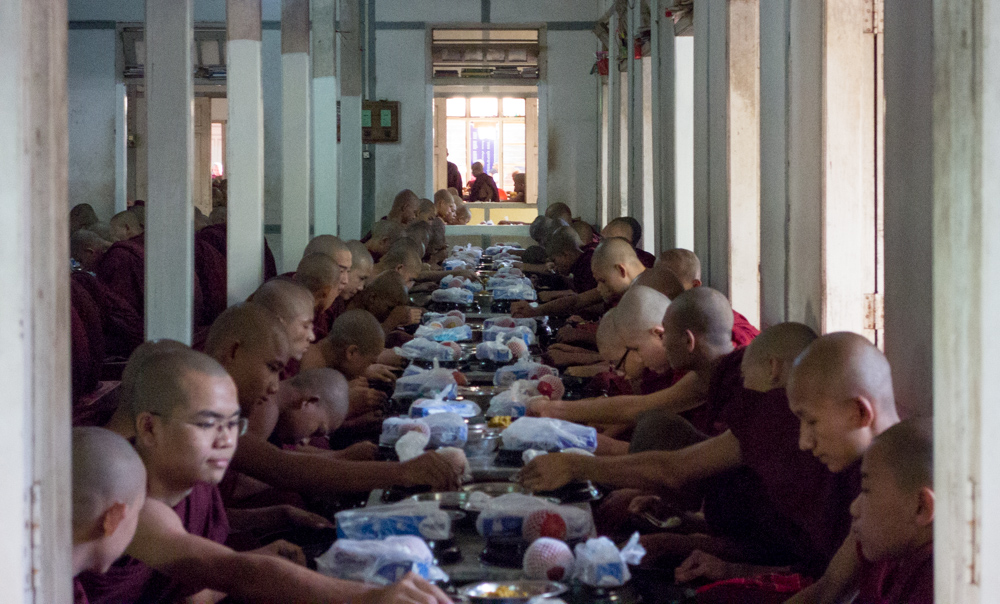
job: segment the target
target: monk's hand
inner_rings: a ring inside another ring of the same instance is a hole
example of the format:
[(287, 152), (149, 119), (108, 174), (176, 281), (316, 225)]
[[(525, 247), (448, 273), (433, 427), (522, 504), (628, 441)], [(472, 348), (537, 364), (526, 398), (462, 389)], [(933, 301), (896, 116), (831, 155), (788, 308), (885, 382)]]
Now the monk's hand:
[(419, 576), (411, 571), (394, 584), (384, 588), (371, 590), (360, 596), (353, 598), (352, 602), (360, 604), (451, 604), (452, 602), (445, 593)]
[(696, 549), (680, 566), (675, 569), (675, 579), (677, 583), (686, 583), (701, 578), (711, 581), (719, 581), (733, 577), (730, 564), (716, 557)]
[(283, 558), (301, 566), (306, 566), (307, 561), (305, 555), (300, 547), (285, 540), (277, 540), (261, 548), (255, 550), (251, 553), (276, 557)]
[(443, 456), (435, 452), (428, 452), (401, 464), (405, 482), (402, 486), (410, 487), (421, 485), (428, 485), (435, 491), (447, 491), (456, 490), (460, 484), (461, 470), (456, 468)]
[(457, 276), (466, 278), (472, 280), (478, 280), (478, 278), (475, 270), (465, 269), (455, 270), (449, 271), (450, 274)]
[(567, 325), (560, 329), (557, 333), (555, 338), (557, 343), (562, 343), (567, 344), (571, 342), (579, 341), (583, 336), (584, 331), (579, 328)]
[(520, 483), (530, 491), (551, 491), (557, 489), (578, 479), (576, 474), (574, 461), (579, 461), (582, 456), (574, 454), (551, 453), (538, 456), (522, 469), (520, 473)]
[(396, 354), (391, 348), (386, 348), (378, 357), (376, 362), (391, 368), (402, 368), (407, 362), (407, 360)]
[(392, 384), (395, 384), (396, 377), (389, 366), (377, 363), (372, 363), (366, 370), (365, 374), (367, 378)]
[(635, 516), (642, 516), (645, 514), (650, 514), (657, 518), (661, 517), (664, 511), (664, 505), (661, 497), (653, 495), (639, 495), (632, 499), (628, 507), (629, 513)]
[(370, 461), (374, 459), (379, 447), (370, 441), (361, 441), (335, 453), (339, 453), (338, 458), (350, 461)]
[(559, 408), (561, 403), (557, 401), (552, 401), (545, 397), (533, 397), (527, 401), (526, 410), (527, 415), (534, 417), (546, 417), (559, 419)]
[(327, 518), (291, 505), (283, 505), (282, 508), (289, 526), (294, 527), (300, 527), (316, 529), (330, 529), (335, 527)]
[(538, 315), (536, 308), (531, 306), (529, 302), (523, 300), (514, 302), (511, 306), (511, 313), (514, 318), (525, 318), (534, 317)]

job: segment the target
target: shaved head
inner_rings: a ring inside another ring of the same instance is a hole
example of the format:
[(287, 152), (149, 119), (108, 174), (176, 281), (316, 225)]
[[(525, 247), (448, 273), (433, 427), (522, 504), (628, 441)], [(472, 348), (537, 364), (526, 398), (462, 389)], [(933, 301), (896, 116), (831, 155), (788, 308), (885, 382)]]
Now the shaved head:
[(184, 347), (165, 350), (161, 353), (152, 354), (136, 367), (130, 407), (134, 418), (144, 412), (167, 417), (177, 408), (187, 406), (195, 389), (194, 380), (197, 376), (229, 380), (229, 376), (221, 364), (208, 355)]
[(665, 295), (672, 300), (676, 298), (685, 291), (684, 286), (673, 272), (661, 264), (658, 263), (652, 268), (645, 270), (636, 278), (635, 285), (643, 285), (656, 290)]
[(72, 233), (70, 240), (70, 247), (71, 257), (79, 262), (84, 270), (94, 272), (103, 255), (112, 244), (95, 233), (87, 229), (81, 229)]
[(336, 289), (341, 277), (341, 269), (332, 256), (324, 253), (310, 253), (302, 258), (296, 269), (295, 280), (308, 289), (314, 296), (326, 288)]
[(97, 214), (91, 205), (86, 203), (80, 203), (71, 208), (69, 217), (70, 221), (70, 229), (72, 233), (82, 228), (87, 228), (99, 221)]
[(417, 211), (417, 217), (421, 220), (431, 220), (436, 214), (436, 203), (430, 199), (422, 198), (419, 203)]
[(128, 211), (135, 215), (140, 224), (144, 229), (146, 220), (145, 207), (144, 205), (135, 205), (128, 209)]
[(633, 247), (629, 242), (620, 238), (614, 237), (603, 240), (595, 249), (593, 256), (592, 264), (595, 269), (607, 267), (620, 264), (635, 268), (635, 264), (641, 265)]
[(545, 212), (545, 216), (554, 219), (559, 219), (563, 220), (569, 225), (572, 221), (572, 212), (570, 208), (567, 204), (560, 202), (556, 202), (548, 206)]
[(188, 346), (176, 340), (162, 339), (142, 343), (130, 355), (122, 373), (121, 382), (118, 389), (119, 397), (119, 404), (127, 407), (130, 411), (130, 416), (135, 415), (131, 411), (133, 402), (135, 398), (136, 385), (140, 376), (144, 375), (146, 366), (160, 356), (173, 352), (191, 350)]
[(353, 240), (345, 242), (352, 255), (352, 271), (366, 267), (371, 268), (374, 264), (372, 256), (363, 243), (357, 240)]
[(913, 492), (924, 487), (933, 488), (933, 434), (930, 420), (920, 418), (907, 420), (894, 425), (878, 436), (874, 441), (867, 455), (877, 455), (889, 469), (899, 488), (905, 492)]
[(616, 306), (604, 314), (599, 322), (596, 334), (596, 342), (599, 353), (604, 360), (611, 362), (616, 362), (624, 356), (626, 349), (619, 334), (618, 317), (618, 311)]
[(632, 246), (637, 245), (642, 235), (642, 228), (640, 223), (634, 218), (627, 216), (612, 219), (604, 228), (601, 233), (603, 237), (618, 237), (626, 239)]
[(603, 241), (597, 246), (592, 256), (591, 265), (592, 273), (597, 283), (599, 292), (606, 303), (611, 303), (618, 299), (631, 287), (634, 280), (646, 270), (645, 266), (638, 260), (633, 247), (624, 240), (619, 238), (611, 238)]
[(378, 320), (370, 312), (359, 309), (353, 309), (345, 312), (335, 320), (326, 339), (335, 351), (345, 350), (349, 346), (356, 346), (364, 354), (376, 354), (384, 350), (385, 334)]
[(205, 351), (223, 365), (236, 384), (241, 407), (247, 411), (257, 403), (267, 401), (276, 393), (280, 374), (290, 355), (290, 346), (286, 329), (276, 314), (254, 302), (231, 306), (217, 318), (210, 328), (205, 345)]
[(308, 243), (303, 253), (303, 257), (315, 253), (320, 253), (325, 254), (331, 257), (335, 257), (336, 253), (345, 251), (351, 253), (345, 242), (335, 236), (327, 234), (323, 234), (315, 237)]
[(529, 227), (529, 235), (532, 239), (541, 244), (544, 244), (544, 239), (552, 229), (554, 222), (552, 219), (547, 216), (539, 216), (534, 219)]
[(596, 233), (592, 225), (582, 220), (573, 220), (571, 226), (577, 233), (582, 242), (590, 243), (593, 240)]
[(630, 335), (662, 326), (664, 316), (671, 304), (669, 298), (653, 289), (645, 286), (632, 286), (624, 295), (616, 308), (617, 322), (619, 331), (624, 341), (628, 342)]
[(312, 293), (302, 284), (292, 280), (281, 278), (274, 278), (264, 283), (252, 294), (250, 301), (265, 308), (273, 313), (284, 323), (289, 323), (296, 320), (304, 314), (311, 318), (313, 314), (313, 305), (314, 301)]
[(136, 215), (129, 211), (124, 211), (112, 216), (110, 223), (110, 229), (112, 237), (117, 241), (124, 240), (141, 234), (143, 229)]
[(723, 346), (731, 341), (734, 316), (728, 299), (718, 291), (707, 287), (702, 287), (689, 290), (676, 297), (664, 316), (664, 323), (683, 331), (690, 331), (702, 337), (712, 346)]
[(244, 303), (229, 307), (211, 325), (205, 344), (206, 353), (217, 359), (236, 344), (253, 347), (267, 347), (274, 346), (280, 348), (287, 346), (279, 318), (275, 313), (256, 303)]
[(662, 263), (665, 267), (672, 271), (684, 285), (686, 290), (701, 284), (701, 266), (700, 261), (696, 254), (692, 251), (680, 248), (675, 248), (662, 252), (656, 263), (658, 265)]
[(795, 322), (784, 322), (763, 330), (748, 346), (744, 355), (744, 362), (765, 362), (772, 359), (784, 362), (791, 363), (811, 344), (818, 338), (818, 334), (810, 327), (804, 324)]
[(561, 226), (552, 232), (546, 239), (545, 246), (546, 252), (551, 259), (558, 255), (568, 253), (574, 251), (579, 251), (582, 243), (578, 234), (570, 226)]
[(340, 371), (324, 367), (304, 370), (288, 380), (289, 385), (299, 390), (304, 394), (316, 397), (318, 405), (326, 412), (334, 417), (340, 417), (342, 422), (347, 413), (349, 401), (349, 385), (347, 380)]
[(860, 459), (875, 437), (899, 421), (895, 405), (890, 366), (882, 352), (863, 336), (848, 332), (837, 332), (822, 336), (805, 349), (794, 362), (787, 386), (790, 408), (800, 419), (800, 448), (810, 451), (833, 471), (838, 472)]
[(415, 217), (419, 202), (419, 198), (412, 190), (404, 189), (395, 196), (392, 206), (388, 214), (389, 219), (400, 223), (404, 225), (409, 224)]
[(379, 321), (385, 321), (396, 306), (404, 306), (409, 302), (404, 277), (394, 270), (386, 270), (367, 283), (366, 288), (352, 298), (350, 307), (364, 310), (372, 314)]
[(454, 203), (454, 199), (451, 193), (446, 189), (442, 189), (435, 192), (433, 202), (434, 204), (445, 203)]
[(72, 429), (72, 516), (74, 532), (89, 529), (115, 503), (131, 505), (144, 496), (146, 489), (146, 472), (143, 462), (131, 444), (123, 437), (106, 429), (94, 427), (77, 427)]

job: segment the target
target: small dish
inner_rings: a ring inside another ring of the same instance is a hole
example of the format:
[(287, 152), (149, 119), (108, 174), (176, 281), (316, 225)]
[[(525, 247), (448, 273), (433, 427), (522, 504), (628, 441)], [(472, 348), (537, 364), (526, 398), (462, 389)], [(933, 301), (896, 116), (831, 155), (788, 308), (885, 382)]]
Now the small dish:
[(567, 592), (567, 587), (560, 583), (545, 581), (524, 581), (496, 582), (484, 582), (466, 586), (459, 590), (458, 594), (473, 603), (504, 604), (524, 604), (535, 598), (552, 597)]

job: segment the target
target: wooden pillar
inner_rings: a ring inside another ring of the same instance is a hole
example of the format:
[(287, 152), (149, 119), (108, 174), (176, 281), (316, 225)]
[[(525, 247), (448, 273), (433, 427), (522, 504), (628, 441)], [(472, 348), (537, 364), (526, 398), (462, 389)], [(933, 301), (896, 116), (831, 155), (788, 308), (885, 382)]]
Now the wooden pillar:
[(341, 32), (340, 46), (341, 132), (338, 217), (341, 235), (350, 239), (359, 238), (367, 229), (362, 227), (362, 116), (361, 111), (363, 91), (362, 80), (362, 46), (360, 16), (357, 0), (339, 0), (338, 12)]
[(264, 144), (261, 45), (261, 0), (227, 0), (227, 102), (228, 106), (226, 158), (228, 189), (227, 228), (227, 300), (230, 305), (244, 300), (258, 287), (263, 278), (264, 170)]
[(339, 95), (336, 64), (336, 0), (310, 0), (312, 38), (312, 52), (313, 180), (315, 234), (339, 234), (338, 223), (338, 208), (337, 103)]
[(310, 103), (309, 99), (310, 77), (309, 52), (309, 0), (282, 0), (281, 40), (282, 68), (282, 256), (284, 272), (294, 270), (309, 240), (310, 198)]
[[(994, 466), (1000, 453), (1000, 400), (1000, 342), (997, 335), (996, 301), (1000, 296), (1000, 170), (1000, 62), (995, 51), (1000, 43), (1000, 11), (994, 3), (978, 0), (937, 0), (915, 3), (916, 15), (927, 19), (933, 9), (933, 59), (922, 68), (933, 67), (932, 140), (926, 141), (927, 128), (919, 124), (905, 140), (933, 145), (933, 365), (935, 456), (935, 601), (986, 604), (1000, 600), (1000, 478)], [(893, 36), (912, 36), (902, 12), (911, 10), (911, 2), (886, 5), (886, 79), (897, 80), (887, 94), (906, 81), (920, 91), (910, 108), (919, 112), (927, 109), (926, 81), (910, 62), (928, 57), (926, 48), (914, 47), (916, 55), (900, 60), (898, 45), (922, 45), (927, 39), (890, 41)], [(915, 174), (923, 160), (910, 148), (898, 160), (911, 156), (918, 202), (925, 197), (928, 180)], [(887, 155), (895, 154), (897, 127), (887, 139)], [(919, 32), (927, 31), (927, 22), (921, 22)], [(898, 171), (887, 166), (887, 178)], [(921, 252), (929, 253), (925, 240)]]
[(8, 231), (0, 241), (0, 278), (5, 292), (0, 302), (0, 364), (4, 369), (5, 401), (0, 412), (0, 457), (3, 461), (4, 488), (0, 490), (0, 535), (5, 545), (0, 549), (0, 599), (10, 604), (26, 604), (71, 601), (72, 566), (70, 555), (72, 540), (70, 454), (70, 331), (67, 173), (68, 155), (67, 118), (67, 8), (64, 0), (0, 0), (0, 135), (0, 219)]
[(146, 49), (145, 77), (148, 129), (148, 198), (145, 237), (146, 252), (145, 301), (146, 336), (150, 339), (169, 338), (190, 344), (193, 314), (193, 125), (192, 121), (193, 85), (191, 54), (193, 32), (192, 0), (146, 0)]

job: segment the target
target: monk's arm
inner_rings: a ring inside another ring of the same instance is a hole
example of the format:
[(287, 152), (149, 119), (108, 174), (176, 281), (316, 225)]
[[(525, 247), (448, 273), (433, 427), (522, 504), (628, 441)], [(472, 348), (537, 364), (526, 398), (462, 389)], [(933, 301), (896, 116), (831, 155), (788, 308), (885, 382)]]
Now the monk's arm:
[(192, 587), (207, 588), (233, 596), (242, 601), (263, 604), (277, 602), (347, 602), (364, 594), (372, 588), (363, 584), (329, 578), (280, 558), (247, 553), (238, 553), (211, 540), (189, 534), (174, 511), (158, 500), (148, 498), (141, 512), (136, 534), (126, 553), (153, 568)]
[(677, 490), (691, 482), (706, 478), (739, 466), (741, 462), (739, 441), (728, 431), (721, 435), (676, 451), (654, 451), (628, 455), (591, 457), (575, 454), (550, 454), (537, 457), (523, 469), (521, 475), (523, 484), (533, 491), (553, 490), (569, 483), (588, 480), (615, 488), (635, 488), (648, 491)]
[(615, 424), (624, 423), (633, 423), (641, 413), (654, 409), (663, 409), (678, 413), (697, 407), (704, 399), (706, 388), (694, 372), (690, 372), (671, 387), (645, 395), (626, 395), (586, 399), (575, 401), (554, 401), (541, 405), (541, 415), (578, 423), (592, 424), (597, 423)]
[(854, 600), (858, 592), (859, 576), (859, 562), (857, 554), (857, 543), (853, 535), (849, 535), (845, 541), (835, 554), (823, 575), (818, 581), (787, 600), (785, 604), (845, 604)]
[(241, 437), (232, 463), (233, 469), (262, 481), (276, 488), (317, 495), (350, 492), (363, 492), (394, 485), (408, 485), (409, 479), (402, 470), (402, 465), (395, 462), (354, 462), (280, 449), (260, 438), (249, 433)]

